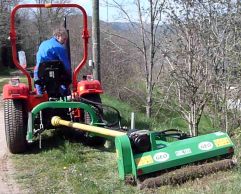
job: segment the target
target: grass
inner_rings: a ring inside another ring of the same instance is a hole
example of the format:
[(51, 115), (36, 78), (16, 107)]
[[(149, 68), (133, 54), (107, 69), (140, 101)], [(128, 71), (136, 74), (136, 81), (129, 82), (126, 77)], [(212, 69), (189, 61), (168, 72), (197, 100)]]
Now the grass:
[[(43, 148), (39, 150), (37, 142), (31, 145), (29, 152), (25, 154), (16, 155), (12, 155), (11, 158), (15, 166), (16, 172), (16, 180), (21, 184), (23, 188), (27, 189), (33, 193), (69, 193), (74, 194), (80, 193), (93, 194), (98, 193), (102, 194), (111, 193), (132, 193), (136, 194), (153, 193), (225, 193), (238, 193), (241, 189), (240, 183), (241, 179), (240, 172), (241, 174), (240, 162), (237, 167), (227, 172), (219, 172), (193, 181), (189, 181), (182, 185), (170, 186), (164, 186), (159, 188), (147, 190), (139, 190), (137, 187), (128, 185), (118, 179), (116, 156), (114, 148), (96, 148), (85, 146), (79, 142), (74, 142), (64, 138), (56, 131), (48, 131), (45, 135), (42, 142)], [(123, 121), (128, 127), (130, 122), (130, 114), (133, 110), (129, 105), (120, 102), (108, 96), (104, 96), (103, 102), (118, 108), (124, 117)], [(136, 126), (141, 129), (152, 127), (157, 128), (161, 128), (161, 124), (156, 121), (147, 119), (144, 114), (138, 113), (136, 116)], [(240, 133), (237, 132), (233, 137), (236, 147), (236, 154), (239, 159), (239, 154), (241, 150), (240, 141)], [(173, 125), (179, 124), (178, 120), (173, 119)], [(204, 118), (204, 123), (206, 118)]]
[(136, 114), (135, 109), (134, 109), (126, 103), (123, 103), (109, 96), (104, 95), (102, 99), (103, 104), (108, 104), (106, 105), (112, 106), (118, 109), (120, 112), (122, 119), (122, 124), (123, 126), (130, 127), (131, 123), (131, 113), (134, 112), (135, 114), (135, 127), (138, 129), (149, 129), (157, 127), (155, 120), (149, 119), (146, 118), (145, 114), (137, 112)]
[[(25, 185), (29, 185), (31, 181), (31, 190), (35, 193), (107, 193), (112, 190), (115, 191), (121, 191), (125, 184), (118, 180), (116, 161), (112, 159), (115, 158), (115, 154), (112, 150), (91, 148), (75, 142), (70, 142), (61, 138), (54, 132), (45, 137), (44, 146), (43, 150), (38, 150), (37, 143), (33, 145), (29, 153), (22, 155), (16, 155), (12, 156), (17, 170), (17, 180)], [(134, 188), (126, 186), (125, 191), (134, 191)]]
[(45, 140), (43, 149), (39, 150), (35, 146), (29, 153), (22, 155), (16, 155), (12, 156), (17, 172), (16, 178), (18, 182), (33, 193), (84, 193), (88, 194), (97, 193), (141, 193), (198, 193), (238, 193), (241, 189), (240, 183), (241, 179), (239, 165), (235, 168), (229, 171), (212, 174), (203, 178), (188, 182), (182, 185), (172, 186), (164, 186), (159, 188), (147, 190), (140, 190), (134, 186), (126, 185), (118, 179), (116, 159), (115, 154), (112, 150), (104, 149), (97, 149), (85, 146), (79, 143), (70, 142), (55, 135), (54, 136), (50, 136)]

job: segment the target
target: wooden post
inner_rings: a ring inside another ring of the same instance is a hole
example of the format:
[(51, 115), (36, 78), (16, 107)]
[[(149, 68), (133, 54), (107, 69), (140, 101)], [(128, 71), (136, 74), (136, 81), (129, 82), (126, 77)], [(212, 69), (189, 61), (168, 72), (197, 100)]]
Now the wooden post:
[(100, 57), (100, 34), (99, 17), (99, 0), (93, 0), (92, 7), (92, 47), (93, 61), (94, 65), (93, 72), (94, 79), (101, 81), (100, 62), (101, 64)]

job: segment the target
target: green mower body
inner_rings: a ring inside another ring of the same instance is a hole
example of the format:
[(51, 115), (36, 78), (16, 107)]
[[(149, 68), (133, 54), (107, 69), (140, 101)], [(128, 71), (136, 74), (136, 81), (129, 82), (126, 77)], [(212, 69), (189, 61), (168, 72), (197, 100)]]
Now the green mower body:
[(225, 156), (232, 155), (234, 151), (233, 146), (234, 146), (230, 138), (227, 134), (222, 132), (218, 132), (180, 140), (170, 142), (166, 139), (164, 140), (159, 136), (157, 132), (150, 132), (150, 140), (151, 146), (149, 150), (142, 153), (134, 153), (131, 144), (129, 137), (127, 135), (116, 137), (115, 142), (117, 155), (119, 178), (123, 180), (129, 175), (133, 176), (135, 179), (139, 176), (163, 170), (177, 167), (183, 165), (205, 160), (212, 158)]

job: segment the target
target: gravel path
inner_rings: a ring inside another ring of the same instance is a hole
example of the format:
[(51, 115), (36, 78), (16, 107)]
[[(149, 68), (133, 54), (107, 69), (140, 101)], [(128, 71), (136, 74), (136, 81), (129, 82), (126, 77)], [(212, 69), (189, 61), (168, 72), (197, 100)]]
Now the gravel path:
[[(5, 134), (4, 129), (5, 131), (4, 122), (3, 102), (4, 101), (0, 100), (0, 194), (22, 194), (25, 192), (21, 192), (13, 179), (14, 173), (15, 173), (12, 165), (9, 158), (10, 154), (7, 149), (5, 138)], [(1, 97), (0, 97), (1, 99), (3, 98)]]

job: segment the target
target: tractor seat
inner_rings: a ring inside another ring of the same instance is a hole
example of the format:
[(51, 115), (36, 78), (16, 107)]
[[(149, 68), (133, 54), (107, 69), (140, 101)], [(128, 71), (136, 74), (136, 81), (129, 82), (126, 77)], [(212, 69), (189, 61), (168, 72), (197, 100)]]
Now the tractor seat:
[(46, 91), (49, 97), (60, 97), (60, 86), (63, 85), (67, 85), (66, 80), (67, 75), (64, 68), (64, 64), (60, 61), (46, 61), (48, 62), (44, 62), (40, 63), (38, 71), (38, 75), (39, 79), (38, 84), (40, 84)]

